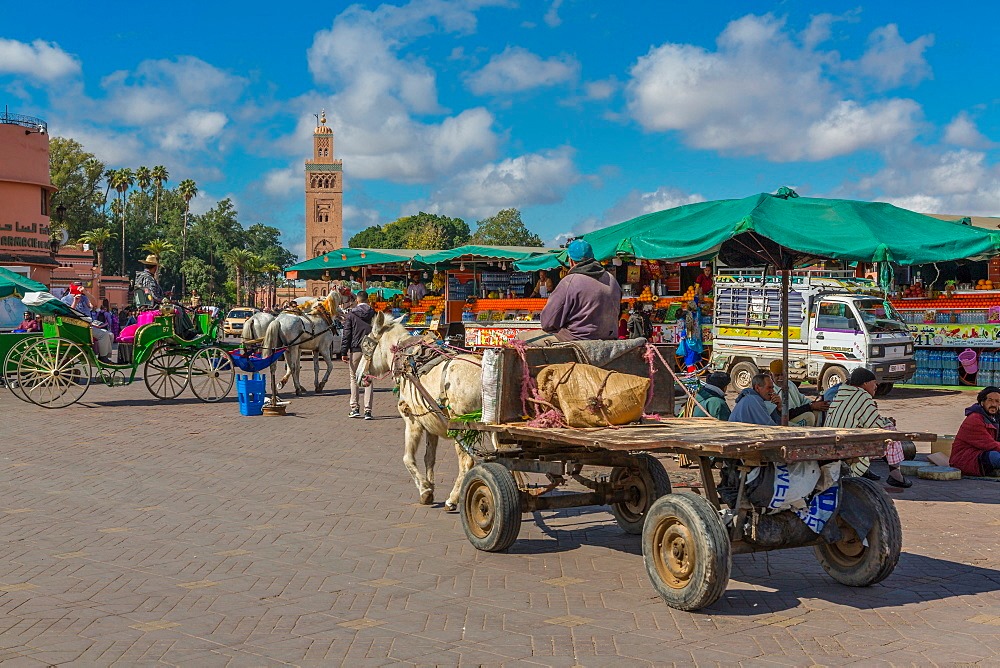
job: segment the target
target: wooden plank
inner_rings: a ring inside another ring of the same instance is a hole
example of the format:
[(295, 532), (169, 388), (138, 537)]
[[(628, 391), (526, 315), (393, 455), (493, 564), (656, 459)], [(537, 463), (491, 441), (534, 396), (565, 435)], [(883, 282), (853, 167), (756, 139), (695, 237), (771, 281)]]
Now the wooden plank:
[[(526, 426), (523, 422), (498, 425), (454, 425), (497, 432), (500, 438), (525, 443), (549, 446), (554, 450), (567, 446), (581, 447), (589, 450), (648, 451), (676, 452), (686, 454), (738, 457), (769, 451), (780, 457), (783, 453), (813, 453), (812, 459), (837, 459), (849, 444), (857, 445), (850, 456), (870, 456), (883, 452), (885, 441), (900, 434), (889, 435), (883, 430), (782, 427), (765, 427), (740, 423), (721, 422), (708, 418), (679, 418), (655, 424), (627, 426), (617, 428), (545, 429)], [(802, 454), (793, 454), (798, 459)]]

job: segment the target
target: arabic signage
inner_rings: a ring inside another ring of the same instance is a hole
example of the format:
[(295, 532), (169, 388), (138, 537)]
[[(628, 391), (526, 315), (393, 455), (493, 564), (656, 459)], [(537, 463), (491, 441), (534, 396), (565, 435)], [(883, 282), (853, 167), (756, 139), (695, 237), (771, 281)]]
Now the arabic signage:
[(49, 227), (44, 224), (33, 223), (25, 224), (16, 222), (0, 225), (0, 247), (24, 249), (24, 248), (49, 250)]
[(1000, 346), (1000, 324), (909, 324), (908, 327), (913, 336), (917, 346), (928, 347), (995, 347)]

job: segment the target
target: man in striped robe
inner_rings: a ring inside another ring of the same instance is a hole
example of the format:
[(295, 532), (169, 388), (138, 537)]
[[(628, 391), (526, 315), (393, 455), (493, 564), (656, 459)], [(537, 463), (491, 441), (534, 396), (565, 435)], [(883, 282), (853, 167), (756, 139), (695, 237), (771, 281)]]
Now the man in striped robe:
[[(851, 373), (847, 383), (841, 385), (828, 411), (825, 423), (826, 427), (853, 428), (871, 428), (894, 429), (895, 425), (893, 421), (880, 415), (874, 397), (877, 384), (875, 375), (866, 368), (857, 368)], [(898, 466), (904, 459), (901, 443), (892, 440), (886, 448), (886, 459), (889, 465), (889, 475), (886, 482), (893, 487), (908, 488), (913, 484), (904, 478)], [(868, 458), (861, 458), (851, 467), (854, 474), (879, 479), (869, 471), (870, 464)]]

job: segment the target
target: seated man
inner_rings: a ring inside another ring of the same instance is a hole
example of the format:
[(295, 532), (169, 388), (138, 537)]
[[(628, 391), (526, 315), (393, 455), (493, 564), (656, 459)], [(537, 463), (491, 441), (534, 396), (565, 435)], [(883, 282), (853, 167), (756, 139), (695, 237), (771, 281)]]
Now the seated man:
[[(868, 369), (860, 367), (852, 371), (846, 383), (841, 385), (839, 390), (829, 409), (825, 423), (825, 427), (852, 428), (871, 428), (894, 429), (896, 424), (890, 419), (880, 415), (874, 396), (877, 385), (876, 376)], [(898, 466), (904, 459), (902, 447), (899, 441), (890, 441), (886, 448), (885, 454), (889, 467), (889, 476), (886, 482), (893, 487), (908, 488), (913, 484), (904, 478)], [(870, 472), (868, 458), (862, 458), (850, 468), (857, 475), (877, 480), (878, 476)]]
[(108, 324), (94, 319), (92, 315), (93, 311), (90, 298), (81, 282), (77, 281), (70, 285), (68, 292), (60, 300), (79, 313), (81, 319), (91, 323), (91, 332), (100, 361), (107, 364), (113, 363), (110, 357), (112, 351), (113, 343), (113, 335), (104, 327)]
[(566, 247), (571, 270), (553, 291), (541, 313), (541, 333), (531, 330), (519, 334), (517, 338), (528, 341), (529, 345), (542, 346), (554, 343), (584, 340), (616, 340), (618, 335), (618, 318), (621, 306), (621, 289), (616, 279), (595, 259), (593, 249), (589, 243), (577, 238)]
[(964, 475), (977, 476), (1000, 476), (1000, 443), (997, 438), (1000, 425), (1000, 387), (988, 386), (978, 394), (976, 403), (965, 410), (966, 417), (958, 431), (953, 443), (949, 464), (961, 470)]
[[(753, 377), (751, 387), (743, 390), (737, 398), (733, 409), (728, 421), (770, 426), (776, 426), (780, 424), (781, 417), (780, 410), (780, 398), (774, 392), (773, 380), (769, 375), (760, 373)], [(778, 407), (771, 409), (772, 404)]]
[(41, 324), (31, 312), (25, 312), (23, 320), (14, 331), (15, 333), (36, 332), (41, 331)]
[(725, 395), (726, 389), (732, 380), (728, 373), (718, 371), (710, 374), (695, 396), (697, 403), (689, 399), (683, 415), (693, 417), (706, 417), (706, 413), (700, 408), (703, 407), (708, 412), (708, 416), (721, 420), (728, 421), (732, 412), (727, 403)]
[[(822, 399), (811, 401), (804, 396), (796, 384), (789, 380), (788, 385), (789, 426), (816, 426), (821, 423), (823, 413), (829, 409), (829, 403)], [(781, 384), (784, 378), (784, 369), (782, 360), (773, 360), (769, 366), (770, 374), (773, 378), (776, 391), (780, 392)]]

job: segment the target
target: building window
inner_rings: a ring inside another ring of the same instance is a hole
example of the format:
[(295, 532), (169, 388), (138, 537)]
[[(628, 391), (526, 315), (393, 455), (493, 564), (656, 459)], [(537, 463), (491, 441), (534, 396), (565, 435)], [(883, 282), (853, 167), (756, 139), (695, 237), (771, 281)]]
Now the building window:
[(45, 216), (49, 216), (49, 196), (47, 191), (45, 188), (41, 188), (41, 215)]

